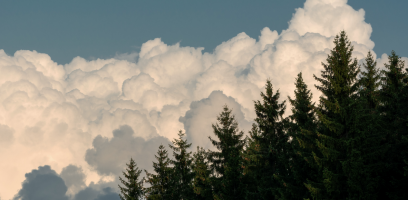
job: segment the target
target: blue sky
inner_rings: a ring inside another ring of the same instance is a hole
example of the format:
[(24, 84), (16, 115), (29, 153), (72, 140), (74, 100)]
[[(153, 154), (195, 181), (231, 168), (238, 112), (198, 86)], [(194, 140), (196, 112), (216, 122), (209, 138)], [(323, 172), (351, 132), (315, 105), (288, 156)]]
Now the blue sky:
[[(117, 53), (139, 52), (142, 44), (148, 40), (160, 37), (166, 44), (173, 44), (180, 41), (182, 46), (205, 47), (205, 51), (211, 52), (218, 44), (231, 38), (240, 32), (244, 32), (253, 38), (258, 38), (261, 28), (268, 27), (272, 30), (280, 31), (286, 29), (295, 9), (303, 6), (304, 0), (272, 1), (261, 0), (257, 1), (233, 0), (217, 1), (166, 1), (162, 0), (150, 1), (97, 1), (93, 0), (85, 1), (5, 1), (1, 3), (0, 12), (0, 48), (12, 55), (17, 50), (33, 50), (49, 54), (53, 60), (61, 64), (69, 63), (74, 57), (79, 56), (87, 59), (112, 57)], [(408, 1), (402, 0), (376, 1), (368, 0), (354, 0), (347, 3), (357, 10), (363, 8), (366, 12), (366, 22), (372, 25), (373, 31), (371, 38), (375, 43), (374, 51), (378, 54), (389, 53), (394, 49), (400, 56), (408, 56), (408, 25), (405, 21), (408, 17)]]
[(402, 0), (379, 1), (357, 0), (348, 2), (344, 0), (214, 1), (1, 1), (0, 6), (0, 159), (0, 199), (28, 199), (95, 200), (117, 198), (119, 178), (131, 156), (141, 169), (152, 170), (151, 164), (159, 144), (169, 144), (180, 130), (184, 131), (194, 150), (196, 146), (212, 148), (208, 138), (212, 133), (211, 125), (226, 103), (232, 109), (240, 129), (247, 133), (251, 128), (255, 115), (253, 101), (259, 99), (266, 80), (270, 78), (274, 88), (281, 91), (281, 102), (288, 96), (293, 96), (295, 76), (300, 72), (313, 94), (313, 101), (317, 101), (320, 94), (313, 85), (317, 84), (312, 75), (319, 76), (327, 57), (334, 45), (333, 38), (342, 30), (346, 31), (354, 47), (353, 55), (362, 64), (368, 51), (372, 51), (377, 60), (379, 68), (384, 69), (384, 63), (388, 61), (387, 55), (393, 50), (408, 64), (407, 14), (408, 1)]

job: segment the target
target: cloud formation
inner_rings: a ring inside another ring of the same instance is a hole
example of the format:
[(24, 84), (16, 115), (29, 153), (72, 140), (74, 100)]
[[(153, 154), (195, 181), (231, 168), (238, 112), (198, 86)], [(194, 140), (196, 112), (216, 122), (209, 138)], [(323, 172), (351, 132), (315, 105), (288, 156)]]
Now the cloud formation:
[(22, 184), (22, 188), (14, 198), (14, 200), (42, 200), (46, 199), (63, 200), (69, 200), (65, 194), (67, 192), (67, 188), (62, 178), (59, 177), (56, 172), (46, 165), (38, 168), (38, 170), (33, 170), (25, 175), (26, 179)]
[(238, 123), (240, 130), (247, 132), (251, 129), (252, 123), (246, 120), (244, 114), (241, 110), (241, 105), (236, 102), (234, 98), (228, 97), (220, 91), (213, 91), (208, 98), (203, 99), (199, 101), (192, 102), (189, 111), (185, 112), (185, 116), (180, 118), (180, 122), (184, 123), (184, 127), (187, 136), (187, 140), (191, 142), (195, 145), (197, 145), (206, 149), (214, 149), (208, 137), (209, 136), (214, 137), (212, 126), (212, 124), (216, 124), (218, 115), (220, 114), (224, 105), (227, 105), (232, 111), (232, 113)]
[[(51, 200), (69, 200), (67, 199), (76, 200), (118, 200), (120, 199), (117, 193), (110, 187), (103, 183), (94, 184), (93, 181), (87, 188), (84, 183), (85, 176), (80, 168), (70, 165), (63, 169), (59, 175), (47, 165), (41, 166), (25, 175), (26, 179), (22, 184), (22, 189), (14, 196), (13, 200)], [(73, 189), (77, 189), (81, 187), (84, 188), (79, 191), (69, 192), (67, 188)]]
[[(22, 199), (29, 195), (31, 184), (41, 179), (62, 183), (52, 186), (59, 187), (60, 195), (65, 191), (68, 198), (97, 199), (117, 192), (117, 179), (131, 155), (136, 160), (139, 167), (148, 169), (159, 144), (168, 142), (177, 136), (178, 130), (184, 130), (194, 147), (198, 145), (208, 147), (208, 136), (212, 135), (211, 124), (216, 122), (216, 118), (225, 103), (232, 108), (242, 130), (247, 131), (255, 116), (252, 100), (258, 100), (267, 78), (271, 78), (275, 90), (280, 89), (282, 100), (289, 95), (293, 95), (295, 76), (302, 71), (305, 81), (313, 91), (315, 100), (320, 96), (314, 88), (313, 74), (319, 75), (322, 65), (333, 46), (333, 37), (344, 29), (355, 47), (354, 56), (361, 60), (374, 45), (370, 38), (372, 28), (364, 19), (364, 10), (355, 10), (347, 4), (347, 0), (307, 0), (302, 8), (298, 8), (289, 23), (289, 28), (280, 33), (267, 27), (261, 30), (259, 38), (252, 38), (243, 32), (217, 46), (212, 53), (202, 53), (203, 48), (184, 47), (179, 44), (169, 45), (156, 38), (143, 44), (140, 51), (104, 59), (87, 60), (77, 57), (64, 66), (56, 63), (46, 54), (33, 51), (21, 50), (10, 56), (0, 49), (0, 157), (7, 162), (0, 162), (0, 198), (9, 199), (18, 193)], [(379, 57), (379, 66), (388, 61), (386, 54)], [(29, 178), (23, 175), (31, 171)]]
[(82, 189), (86, 187), (85, 181), (86, 177), (86, 176), (83, 172), (82, 168), (79, 167), (74, 165), (68, 165), (67, 167), (63, 168), (59, 176), (63, 179), (66, 186), (68, 188), (67, 195), (73, 195), (75, 194)]
[(170, 142), (167, 138), (161, 136), (146, 140), (141, 137), (134, 137), (134, 132), (130, 126), (125, 125), (113, 131), (113, 138), (110, 139), (99, 135), (93, 140), (93, 148), (86, 151), (85, 158), (88, 164), (94, 168), (100, 175), (114, 175), (116, 180), (119, 174), (121, 175), (130, 159), (132, 156), (140, 169), (146, 169), (150, 170), (152, 167), (152, 161), (155, 160), (154, 154), (155, 155), (160, 144), (167, 146)]
[(87, 188), (81, 191), (75, 195), (74, 200), (120, 200), (118, 193), (113, 192), (113, 189), (109, 187), (102, 189), (102, 191), (99, 191), (94, 189), (90, 187)]

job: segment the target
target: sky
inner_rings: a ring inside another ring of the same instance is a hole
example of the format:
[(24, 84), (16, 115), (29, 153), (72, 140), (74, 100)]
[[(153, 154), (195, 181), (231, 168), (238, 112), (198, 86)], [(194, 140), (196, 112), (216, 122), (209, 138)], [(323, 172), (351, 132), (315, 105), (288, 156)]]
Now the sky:
[[(86, 59), (109, 58), (121, 53), (139, 52), (142, 44), (147, 41), (159, 37), (167, 44), (172, 44), (180, 42), (182, 46), (204, 47), (206, 52), (212, 52), (217, 45), (233, 37), (238, 33), (244, 32), (253, 38), (257, 38), (261, 29), (267, 27), (280, 32), (287, 28), (287, 23), (291, 18), (295, 8), (303, 7), (304, 0), (275, 1), (260, 0), (255, 3), (251, 1), (242, 0), (206, 1), (166, 1), (162, 0), (152, 1), (81, 1), (35, 1), (23, 0), (18, 2), (12, 1), (5, 1), (0, 8), (0, 41), (1, 47), (6, 53), (11, 54), (18, 50), (34, 50), (50, 55), (54, 61), (60, 64), (69, 63), (74, 57), (79, 56)], [(402, 40), (408, 31), (408, 25), (401, 22), (408, 17), (406, 10), (408, 6), (408, 1), (400, 0), (379, 1), (361, 0), (354, 0), (347, 3), (357, 10), (363, 8), (366, 12), (365, 21), (371, 25), (374, 31), (370, 37), (376, 44), (374, 49), (378, 54), (389, 53), (394, 49), (400, 56), (408, 56), (408, 40)]]
[(341, 30), (345, 30), (354, 48), (353, 56), (362, 64), (365, 56), (371, 50), (382, 70), (388, 54), (394, 49), (408, 64), (407, 38), (408, 24), (404, 22), (408, 15), (403, 9), (407, 7), (408, 2), (400, 0), (375, 2), (371, 1), (324, 0), (288, 1), (175, 1), (123, 1), (119, 2), (107, 1), (12, 1), (2, 2), (0, 8), (0, 151), (0, 199), (21, 199), (88, 200), (117, 199), (119, 178), (131, 156), (140, 168), (152, 171), (152, 162), (160, 144), (168, 145), (181, 129), (195, 150), (196, 146), (212, 148), (208, 138), (212, 133), (211, 127), (224, 104), (232, 108), (240, 129), (247, 133), (255, 117), (253, 101), (259, 99), (267, 79), (271, 79), (275, 91), (279, 89), (282, 101), (293, 95), (295, 78), (300, 71), (317, 101), (319, 94), (314, 85), (313, 74), (320, 75), (322, 65), (333, 46), (333, 39)]

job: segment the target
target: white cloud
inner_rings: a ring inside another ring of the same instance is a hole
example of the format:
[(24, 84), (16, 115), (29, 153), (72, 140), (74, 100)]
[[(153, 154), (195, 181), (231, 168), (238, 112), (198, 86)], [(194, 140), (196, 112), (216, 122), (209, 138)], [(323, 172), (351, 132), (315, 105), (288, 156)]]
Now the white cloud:
[[(382, 70), (386, 70), (385, 65), (385, 64), (389, 64), (388, 55), (386, 54), (382, 54), (381, 57), (377, 58), (377, 66)], [(404, 63), (405, 61), (405, 66), (407, 69), (408, 63), (408, 58), (406, 57), (402, 57), (401, 59)], [(397, 51), (396, 54), (398, 55)]]
[(371, 49), (374, 47), (374, 43), (370, 38), (372, 30), (371, 25), (364, 21), (365, 11), (361, 9), (357, 11), (347, 4), (347, 0), (307, 0), (304, 5), (304, 8), (298, 8), (289, 24), (289, 31), (296, 31), (300, 35), (304, 35), (307, 33), (318, 33), (326, 37), (330, 37), (338, 34), (340, 30), (345, 30), (351, 40), (364, 45)]
[(210, 136), (214, 139), (216, 139), (213, 132), (212, 124), (218, 123), (217, 118), (222, 111), (224, 105), (226, 105), (231, 109), (237, 123), (238, 121), (239, 129), (246, 132), (250, 130), (252, 126), (252, 122), (246, 120), (244, 114), (241, 110), (241, 105), (235, 101), (235, 99), (231, 97), (228, 97), (220, 91), (213, 91), (208, 98), (205, 98), (199, 101), (192, 102), (190, 106), (190, 110), (185, 113), (185, 116), (180, 118), (180, 120), (184, 125), (188, 141), (190, 141), (194, 150), (196, 146), (204, 147), (206, 149), (210, 149), (214, 150), (208, 136)]
[[(193, 144), (208, 147), (208, 136), (212, 135), (211, 124), (216, 122), (216, 117), (222, 110), (222, 105), (227, 104), (233, 109), (241, 128), (248, 131), (255, 115), (252, 101), (258, 99), (267, 78), (271, 78), (275, 90), (280, 89), (282, 100), (288, 95), (293, 95), (296, 74), (302, 71), (304, 79), (314, 94), (315, 101), (319, 95), (313, 86), (315, 82), (312, 75), (320, 76), (321, 62), (325, 62), (327, 55), (333, 47), (333, 37), (343, 29), (347, 32), (355, 48), (354, 56), (361, 60), (375, 45), (370, 39), (372, 28), (364, 20), (364, 10), (355, 10), (347, 4), (347, 0), (307, 0), (303, 8), (298, 8), (289, 23), (289, 28), (279, 33), (266, 28), (262, 29), (258, 40), (241, 33), (216, 47), (213, 53), (202, 53), (203, 48), (182, 47), (178, 44), (167, 45), (158, 38), (148, 41), (142, 45), (140, 52), (118, 55), (110, 59), (87, 60), (77, 57), (64, 66), (56, 63), (46, 54), (25, 50), (17, 51), (12, 57), (0, 50), (0, 154), (3, 162), (0, 162), (0, 196), (6, 199), (12, 198), (21, 188), (21, 182), (25, 180), (24, 174), (40, 166), (49, 165), (58, 173), (71, 164), (81, 168), (86, 177), (85, 184), (89, 185), (92, 181), (111, 185), (109, 173), (117, 176), (128, 155), (135, 155), (140, 164), (153, 158), (140, 157), (132, 142), (139, 140), (144, 144), (161, 137), (172, 140), (180, 129), (184, 129)], [(130, 136), (120, 137), (111, 132), (124, 125), (128, 126), (135, 132)], [(114, 148), (125, 157), (113, 157), (103, 149)], [(387, 61), (387, 55), (382, 55), (378, 62), (379, 65)], [(114, 167), (109, 164), (112, 160), (122, 163)], [(68, 183), (72, 194), (80, 189), (73, 189)], [(91, 188), (83, 192), (91, 194), (94, 189)], [(153, 144), (151, 152), (157, 148)]]

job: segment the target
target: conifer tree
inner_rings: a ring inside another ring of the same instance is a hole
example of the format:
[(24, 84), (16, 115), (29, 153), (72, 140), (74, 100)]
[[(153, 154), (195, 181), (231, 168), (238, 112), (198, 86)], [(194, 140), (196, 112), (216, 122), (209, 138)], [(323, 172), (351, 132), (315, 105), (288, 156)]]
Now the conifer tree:
[(327, 64), (322, 63), (324, 70), (322, 71), (321, 78), (313, 76), (321, 85), (315, 87), (322, 92), (319, 108), (315, 110), (321, 124), (318, 131), (317, 147), (322, 156), (315, 153), (313, 154), (316, 162), (322, 172), (322, 180), (323, 188), (318, 188), (314, 186), (309, 186), (309, 190), (311, 191), (314, 198), (323, 199), (347, 199), (348, 195), (347, 178), (343, 170), (343, 165), (348, 165), (352, 163), (346, 162), (347, 156), (353, 147), (348, 146), (348, 141), (354, 137), (357, 132), (355, 129), (356, 121), (356, 95), (358, 88), (357, 77), (359, 70), (356, 59), (352, 59), (352, 54), (353, 48), (344, 31), (335, 37), (334, 42), (335, 46), (327, 58)]
[(193, 199), (202, 200), (213, 200), (212, 186), (211, 185), (210, 179), (211, 171), (209, 168), (209, 164), (207, 160), (207, 152), (202, 148), (197, 147), (197, 152), (194, 153), (193, 158), (193, 171), (194, 175), (193, 184), (195, 196)]
[(123, 180), (120, 176), (119, 178), (120, 182), (124, 185), (123, 187), (119, 185), (120, 190), (122, 194), (119, 194), (121, 200), (137, 200), (143, 197), (144, 192), (143, 183), (144, 179), (143, 178), (140, 182), (138, 179), (142, 171), (141, 169), (140, 171), (133, 159), (131, 157), (129, 164), (126, 164), (127, 166), (126, 172), (123, 172), (124, 177), (128, 180)]
[(244, 190), (243, 171), (242, 164), (243, 166), (242, 156), (241, 156), (245, 142), (243, 138), (243, 132), (238, 130), (238, 125), (234, 117), (231, 113), (232, 111), (226, 106), (224, 106), (223, 110), (217, 118), (218, 123), (212, 125), (215, 136), (220, 140), (218, 142), (210, 137), (209, 138), (218, 151), (210, 151), (208, 158), (211, 164), (211, 168), (215, 173), (216, 175), (212, 177), (212, 181), (214, 190), (214, 198), (217, 199), (227, 200), (231, 199), (243, 199)]
[(316, 184), (319, 177), (318, 173), (319, 173), (313, 161), (313, 157), (312, 152), (318, 153), (315, 141), (317, 138), (316, 129), (317, 131), (317, 124), (314, 109), (314, 103), (312, 103), (312, 95), (303, 80), (302, 73), (299, 73), (296, 79), (295, 99), (292, 99), (288, 96), (289, 102), (292, 106), (292, 113), (289, 117), (290, 120), (288, 130), (288, 134), (291, 138), (292, 158), (290, 161), (290, 169), (292, 176), (288, 184), (287, 199), (305, 199), (312, 198), (305, 184), (312, 185)]
[[(408, 101), (408, 68), (406, 68), (406, 73), (407, 75), (404, 80), (405, 85), (403, 89), (403, 99), (405, 99), (407, 103)], [(405, 164), (404, 170), (405, 170), (404, 176), (408, 177), (408, 149), (404, 149), (406, 150), (402, 152), (402, 153)], [(408, 135), (404, 135), (403, 137), (403, 141), (407, 144), (408, 144)], [(405, 114), (406, 112), (406, 119), (408, 122), (408, 107), (405, 107), (404, 112)], [(408, 130), (408, 124), (407, 122), (406, 127)]]
[(284, 100), (281, 104), (278, 102), (280, 95), (279, 90), (273, 95), (273, 88), (270, 81), (268, 79), (265, 87), (266, 93), (261, 92), (262, 101), (255, 101), (255, 110), (257, 117), (255, 120), (256, 124), (253, 128), (250, 134), (253, 148), (250, 149), (252, 156), (246, 158), (250, 159), (251, 157), (253, 163), (251, 172), (252, 180), (257, 180), (256, 182), (252, 182), (257, 185), (255, 186), (248, 187), (247, 198), (250, 199), (277, 199), (282, 195), (280, 189), (287, 186), (279, 180), (285, 180), (288, 173), (288, 142), (289, 138), (285, 131), (286, 120), (282, 118), (286, 108)]
[(173, 179), (175, 190), (174, 198), (182, 200), (193, 199), (194, 194), (192, 184), (192, 182), (194, 175), (192, 171), (192, 163), (191, 152), (187, 152), (187, 150), (191, 145), (191, 143), (188, 143), (186, 139), (182, 139), (185, 135), (181, 130), (178, 134), (179, 138), (172, 141), (173, 145), (168, 145), (173, 151), (174, 160), (170, 161), (173, 165)]
[(158, 150), (157, 155), (155, 155), (157, 162), (153, 162), (153, 167), (156, 174), (151, 174), (145, 170), (146, 175), (147, 177), (146, 181), (150, 184), (150, 187), (146, 189), (147, 199), (150, 200), (165, 200), (178, 199), (174, 198), (175, 194), (172, 179), (171, 179), (173, 174), (172, 169), (169, 165), (170, 165), (170, 160), (168, 157), (167, 151), (163, 145), (160, 145)]
[[(404, 164), (405, 162), (404, 171), (404, 176), (408, 177), (408, 152), (406, 151), (404, 151), (403, 154)], [(408, 144), (408, 136), (403, 136), (403, 138), (404, 142)], [(407, 123), (407, 127), (408, 129), (408, 125)]]
[(378, 89), (380, 82), (380, 74), (379, 69), (376, 68), (376, 63), (370, 51), (367, 56), (363, 65), (366, 70), (361, 72), (359, 83), (360, 84), (358, 94), (358, 106), (355, 107), (355, 111), (357, 112), (354, 125), (356, 127), (354, 132), (357, 133), (347, 141), (348, 149), (346, 161), (342, 163), (344, 172), (347, 176), (348, 190), (348, 199), (379, 199), (378, 190), (380, 178), (380, 174), (384, 165), (383, 160), (387, 147), (381, 143), (383, 135), (382, 124), (377, 108), (379, 104)]
[(389, 149), (386, 153), (385, 170), (381, 182), (383, 183), (381, 186), (383, 193), (390, 199), (408, 199), (408, 191), (405, 187), (408, 183), (408, 179), (403, 174), (403, 165), (404, 167), (403, 155), (407, 150), (407, 142), (401, 138), (407, 135), (408, 130), (406, 124), (408, 123), (407, 118), (407, 96), (405, 88), (407, 83), (403, 81), (407, 78), (407, 73), (404, 69), (405, 62), (393, 51), (388, 58), (390, 60), (385, 64), (386, 70), (383, 71), (384, 75), (382, 81), (380, 95), (381, 102), (379, 109), (385, 128), (384, 136)]
[(373, 56), (370, 51), (369, 51), (365, 60), (365, 63), (363, 63), (363, 68), (364, 66), (365, 71), (361, 71), (360, 80), (359, 79), (360, 85), (360, 89), (359, 93), (360, 97), (364, 99), (367, 108), (371, 109), (372, 112), (378, 107), (379, 103), (379, 93), (378, 95), (379, 90), (378, 90), (381, 83), (380, 81), (381, 79), (381, 75), (380, 70), (376, 67), (377, 63), (373, 57)]
[(260, 199), (259, 186), (260, 188), (259, 179), (262, 176), (259, 170), (261, 168), (260, 164), (262, 160), (262, 156), (259, 143), (255, 138), (259, 136), (259, 130), (256, 124), (252, 124), (252, 129), (249, 133), (249, 137), (246, 138), (247, 142), (243, 154), (243, 161), (244, 169), (243, 173), (245, 178), (245, 183), (246, 187), (245, 194), (245, 199)]

